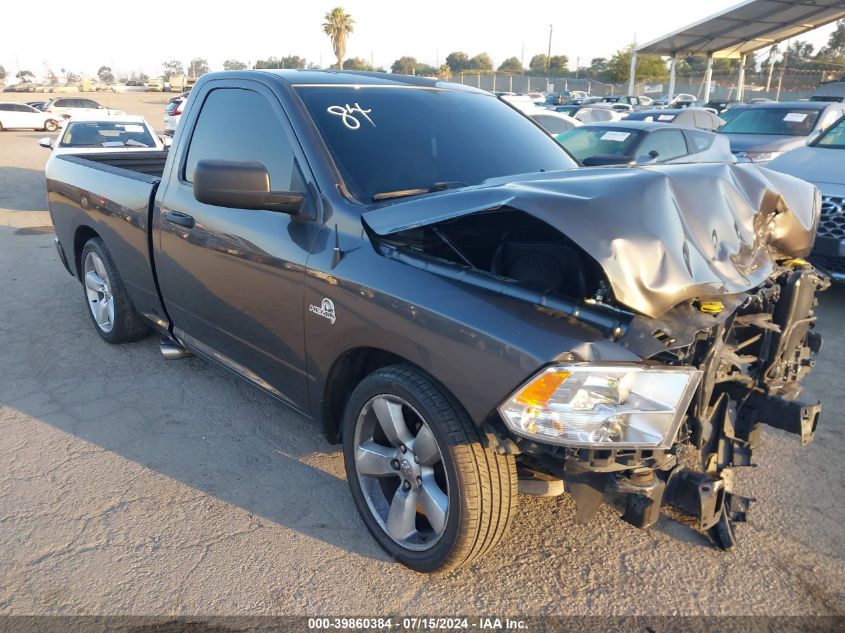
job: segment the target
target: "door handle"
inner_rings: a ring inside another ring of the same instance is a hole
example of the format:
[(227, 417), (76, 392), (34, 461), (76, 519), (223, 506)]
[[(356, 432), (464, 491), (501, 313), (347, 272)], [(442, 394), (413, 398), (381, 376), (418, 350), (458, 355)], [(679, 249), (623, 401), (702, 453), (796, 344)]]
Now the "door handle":
[(164, 216), (165, 220), (169, 222), (189, 229), (195, 227), (195, 221), (193, 217), (187, 214), (175, 211), (167, 211)]

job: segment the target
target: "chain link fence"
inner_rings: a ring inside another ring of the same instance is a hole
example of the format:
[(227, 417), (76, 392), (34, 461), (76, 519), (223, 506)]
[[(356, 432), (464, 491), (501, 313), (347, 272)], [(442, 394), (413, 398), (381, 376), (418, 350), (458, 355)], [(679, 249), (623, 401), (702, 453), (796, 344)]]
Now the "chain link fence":
[[(594, 96), (612, 96), (627, 95), (628, 83), (606, 83), (594, 79), (553, 77), (548, 82), (552, 86), (548, 89), (546, 76), (520, 75), (501, 73), (460, 73), (451, 76), (449, 80), (491, 91), (502, 91), (518, 93), (539, 92), (583, 91)], [(746, 73), (744, 99), (759, 98), (778, 99), (778, 86), (780, 85), (779, 101), (784, 101), (808, 98), (817, 88), (822, 81), (830, 78), (830, 73), (825, 71), (788, 71), (781, 77), (777, 70), (770, 78), (768, 72)], [(736, 72), (726, 75), (712, 75), (710, 99), (735, 99), (738, 76)], [(703, 99), (704, 91), (704, 74), (680, 75), (676, 78), (675, 93), (687, 93)], [(636, 82), (635, 93), (657, 98), (667, 94), (669, 85), (668, 79)]]

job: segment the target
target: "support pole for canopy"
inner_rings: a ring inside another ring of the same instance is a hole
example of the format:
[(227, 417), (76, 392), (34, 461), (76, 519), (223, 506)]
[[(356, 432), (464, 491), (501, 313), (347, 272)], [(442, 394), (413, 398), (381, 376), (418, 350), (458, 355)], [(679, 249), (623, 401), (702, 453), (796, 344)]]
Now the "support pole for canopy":
[(712, 53), (709, 53), (707, 57), (707, 63), (704, 82), (704, 92), (703, 99), (705, 103), (709, 102), (710, 100), (712, 77), (713, 55)]
[(636, 75), (637, 55), (637, 51), (634, 49), (632, 49), (630, 70), (628, 90), (628, 95), (635, 95), (635, 79)]
[(668, 93), (667, 108), (673, 100), (675, 95), (676, 73), (676, 67), (677, 59), (675, 55), (673, 54), (670, 61), (670, 71)]
[(737, 98), (740, 102), (743, 100), (745, 84), (745, 75), (746, 55), (744, 52), (740, 57), (740, 65), (738, 73), (737, 90)]

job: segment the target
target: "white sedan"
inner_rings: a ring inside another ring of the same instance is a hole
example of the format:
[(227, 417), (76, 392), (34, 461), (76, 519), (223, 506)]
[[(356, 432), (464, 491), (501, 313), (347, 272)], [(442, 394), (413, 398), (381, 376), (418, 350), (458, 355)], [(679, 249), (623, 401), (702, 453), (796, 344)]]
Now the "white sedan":
[(126, 114), (124, 112), (104, 106), (91, 99), (76, 97), (59, 97), (50, 100), (44, 105), (44, 110), (55, 114), (63, 118), (80, 115), (105, 115), (109, 116)]
[(40, 139), (39, 144), (43, 147), (53, 150), (53, 156), (63, 154), (103, 153), (116, 151), (162, 150), (166, 148), (144, 117), (132, 115), (94, 117), (78, 115), (65, 122), (57, 139), (47, 137)]
[(44, 130), (52, 132), (58, 129), (60, 124), (60, 118), (51, 113), (38, 110), (26, 104), (6, 102), (0, 104), (0, 131), (7, 129), (23, 129)]
[(562, 113), (555, 112), (551, 110), (539, 109), (535, 112), (531, 112), (527, 113), (531, 118), (551, 135), (555, 136), (574, 128), (583, 125), (581, 121)]

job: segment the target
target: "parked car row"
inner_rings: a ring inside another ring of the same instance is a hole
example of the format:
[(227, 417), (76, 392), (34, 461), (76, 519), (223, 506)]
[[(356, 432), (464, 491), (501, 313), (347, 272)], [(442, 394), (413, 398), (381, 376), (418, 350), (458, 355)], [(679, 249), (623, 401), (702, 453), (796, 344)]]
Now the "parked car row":
[(0, 107), (0, 131), (11, 129), (24, 129), (43, 130), (52, 132), (59, 128), (61, 118), (52, 113), (43, 111), (25, 103), (1, 102)]
[[(822, 195), (822, 212), (816, 244), (809, 258), (837, 280), (845, 281), (845, 82), (837, 81), (821, 87), (818, 95), (807, 101), (775, 102), (761, 97), (742, 102), (735, 100), (716, 100), (701, 104), (693, 95), (681, 94), (671, 101), (667, 98), (655, 100), (652, 109), (643, 108), (645, 101), (628, 97), (594, 97), (572, 93), (549, 96), (542, 107), (534, 107), (533, 100), (517, 95), (505, 98), (524, 111), (585, 166), (615, 166), (697, 162), (754, 163), (804, 179), (818, 187)], [(630, 111), (620, 113), (618, 105), (625, 105)]]
[(92, 115), (104, 116), (124, 115), (122, 111), (106, 107), (93, 100), (84, 98), (69, 98), (61, 97), (43, 101), (36, 101), (24, 103), (10, 102), (0, 102), (0, 131), (7, 129), (22, 129), (43, 130), (51, 132), (58, 130), (62, 121), (78, 115)]

